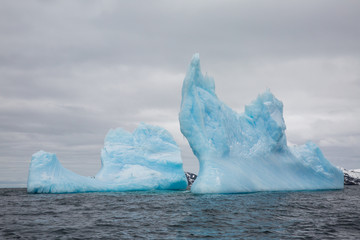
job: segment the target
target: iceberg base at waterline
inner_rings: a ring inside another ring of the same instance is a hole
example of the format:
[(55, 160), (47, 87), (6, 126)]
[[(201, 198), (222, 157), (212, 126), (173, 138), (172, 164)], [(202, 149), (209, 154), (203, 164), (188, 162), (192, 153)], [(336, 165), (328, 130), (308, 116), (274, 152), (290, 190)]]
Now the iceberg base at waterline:
[(200, 168), (198, 176), (190, 190), (195, 193), (234, 193), (264, 191), (310, 190), (333, 189), (342, 189), (344, 184), (343, 173), (329, 162), (323, 155), (321, 151), (315, 144), (310, 142), (302, 146), (288, 147), (285, 132), (286, 127), (283, 117), (283, 104), (269, 90), (259, 95), (257, 99), (245, 107), (245, 112), (241, 114), (237, 113), (218, 99), (215, 92), (214, 79), (201, 74), (199, 54), (195, 54), (192, 60), (183, 83), (181, 107), (179, 118), (181, 131), (188, 141), (193, 152), (198, 159)]
[(90, 192), (110, 192), (123, 191), (146, 190), (179, 190), (187, 188), (187, 179), (183, 170), (183, 165), (179, 148), (168, 131), (159, 127), (143, 124), (141, 124), (132, 134), (120, 128), (109, 131), (105, 139), (104, 148), (102, 149), (101, 158), (102, 167), (98, 174), (94, 177), (87, 177), (79, 175), (63, 167), (54, 154), (41, 151), (33, 154), (29, 170), (29, 174), (27, 188), (28, 193), (67, 193)]

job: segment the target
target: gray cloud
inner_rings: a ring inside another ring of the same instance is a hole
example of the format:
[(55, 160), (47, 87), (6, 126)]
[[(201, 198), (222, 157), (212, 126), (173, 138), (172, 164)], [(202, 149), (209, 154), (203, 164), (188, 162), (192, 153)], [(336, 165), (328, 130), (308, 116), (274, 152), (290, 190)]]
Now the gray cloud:
[(181, 87), (188, 63), (193, 53), (200, 52), (203, 70), (214, 77), (219, 98), (238, 111), (268, 87), (283, 101), (289, 142), (299, 145), (311, 139), (321, 146), (327, 158), (334, 163), (349, 168), (359, 168), (360, 122), (359, 98), (360, 94), (360, 28), (359, 1), (323, 1), (151, 1), (29, 1), (23, 2), (1, 1), (0, 13), (0, 182), (8, 181), (25, 183), (31, 154), (41, 149), (57, 153), (60, 161), (67, 167), (81, 174), (94, 175), (100, 167), (100, 151), (105, 134), (110, 128), (121, 127), (131, 131), (142, 121), (167, 127), (182, 148), (185, 170), (197, 171), (198, 165), (179, 129), (177, 118), (181, 97)]

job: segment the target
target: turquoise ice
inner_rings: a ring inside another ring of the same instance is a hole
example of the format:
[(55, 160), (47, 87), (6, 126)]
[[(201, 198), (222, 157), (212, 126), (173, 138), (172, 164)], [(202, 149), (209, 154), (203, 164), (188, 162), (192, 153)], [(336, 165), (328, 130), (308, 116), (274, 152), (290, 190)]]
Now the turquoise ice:
[(187, 181), (183, 169), (183, 165), (179, 148), (169, 132), (162, 128), (145, 124), (141, 124), (133, 133), (131, 133), (120, 128), (109, 131), (105, 139), (104, 147), (101, 153), (101, 159), (102, 167), (98, 174), (94, 177), (89, 177), (81, 176), (63, 167), (58, 160), (55, 154), (40, 151), (34, 154), (30, 164), (27, 191), (30, 193), (66, 193), (89, 192), (125, 191), (140, 190), (165, 189), (173, 190), (186, 189), (187, 185)]
[(198, 177), (192, 186), (191, 191), (195, 193), (230, 193), (264, 191), (301, 190), (343, 189), (343, 173), (329, 162), (323, 155), (320, 149), (313, 143), (309, 142), (302, 146), (288, 147), (285, 132), (286, 128), (283, 117), (283, 104), (269, 90), (259, 95), (257, 99), (245, 107), (245, 112), (240, 114), (234, 111), (218, 99), (215, 93), (214, 79), (201, 74), (199, 54), (195, 54), (192, 60), (183, 83), (181, 108), (179, 118), (181, 131), (188, 141), (194, 154), (198, 158), (200, 166)]

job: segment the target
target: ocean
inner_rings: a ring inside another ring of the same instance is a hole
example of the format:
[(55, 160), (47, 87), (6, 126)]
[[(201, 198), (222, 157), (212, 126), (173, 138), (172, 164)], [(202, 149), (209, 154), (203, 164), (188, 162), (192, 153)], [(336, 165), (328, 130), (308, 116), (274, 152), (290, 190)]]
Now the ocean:
[(186, 191), (160, 191), (105, 193), (58, 194), (27, 194), (25, 188), (0, 188), (0, 239), (95, 239), (99, 238), (108, 239), (203, 239), (207, 238), (220, 239), (360, 239), (360, 186), (345, 186), (344, 190), (330, 191), (276, 192), (261, 192), (245, 194), (212, 194), (196, 195)]

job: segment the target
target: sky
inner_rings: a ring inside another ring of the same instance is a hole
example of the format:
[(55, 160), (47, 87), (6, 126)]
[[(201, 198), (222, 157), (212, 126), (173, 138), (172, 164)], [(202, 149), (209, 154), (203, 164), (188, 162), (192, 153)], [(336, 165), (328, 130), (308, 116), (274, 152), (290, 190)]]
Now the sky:
[(100, 152), (108, 129), (120, 127), (132, 132), (142, 122), (161, 126), (169, 130), (181, 149), (185, 170), (197, 173), (198, 163), (180, 130), (178, 115), (180, 107), (182, 82), (193, 53), (200, 53), (202, 71), (215, 79), (217, 97), (238, 112), (243, 112), (245, 106), (268, 88), (283, 102), (288, 144), (303, 144), (310, 140), (319, 145), (327, 159), (335, 165), (347, 168), (360, 168), (360, 1), (354, 0), (234, 1), (107, 1), (84, 0), (67, 1), (39, 0), (20, 1), (2, 0), (0, 4), (0, 187), (26, 186), (31, 155), (40, 150), (56, 153), (63, 166), (81, 175), (93, 176), (101, 169)]

